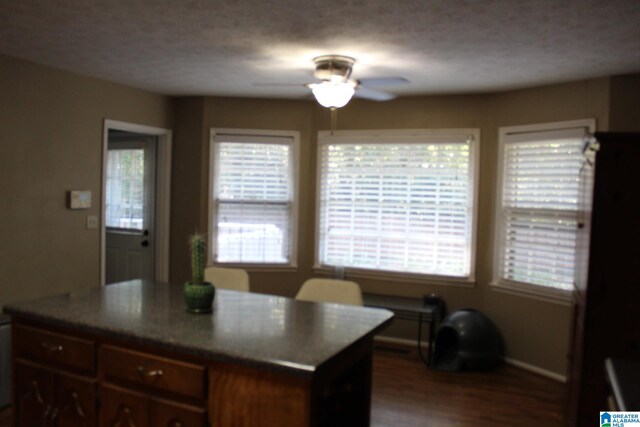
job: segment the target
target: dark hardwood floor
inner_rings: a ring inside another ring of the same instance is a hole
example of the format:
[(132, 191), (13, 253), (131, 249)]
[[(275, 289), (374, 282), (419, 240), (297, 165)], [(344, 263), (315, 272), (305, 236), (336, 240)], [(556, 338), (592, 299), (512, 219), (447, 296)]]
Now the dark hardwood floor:
[[(372, 403), (372, 427), (433, 427), (466, 426), (481, 427), (510, 426), (525, 427), (532, 426), (560, 427), (565, 425), (562, 413), (566, 385), (508, 366), (494, 371), (481, 373), (451, 373), (427, 370), (418, 357), (415, 350), (402, 347), (385, 345), (376, 345), (374, 360)], [(11, 409), (0, 410), (0, 427), (11, 427)]]
[[(372, 403), (372, 427), (428, 427), (471, 426), (475, 427), (504, 426), (524, 427), (533, 426), (565, 426), (563, 411), (566, 385), (510, 366), (487, 372), (471, 372), (459, 373), (428, 370), (419, 359), (416, 350), (377, 344), (374, 359)], [(390, 351), (394, 349), (405, 352)]]

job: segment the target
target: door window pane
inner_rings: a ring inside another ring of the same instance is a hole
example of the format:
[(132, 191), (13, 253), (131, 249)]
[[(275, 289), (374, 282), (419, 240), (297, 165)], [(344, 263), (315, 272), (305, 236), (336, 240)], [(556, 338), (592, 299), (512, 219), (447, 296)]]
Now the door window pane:
[(144, 149), (119, 149), (117, 150), (108, 150), (106, 197), (106, 227), (135, 230), (142, 230), (144, 226)]

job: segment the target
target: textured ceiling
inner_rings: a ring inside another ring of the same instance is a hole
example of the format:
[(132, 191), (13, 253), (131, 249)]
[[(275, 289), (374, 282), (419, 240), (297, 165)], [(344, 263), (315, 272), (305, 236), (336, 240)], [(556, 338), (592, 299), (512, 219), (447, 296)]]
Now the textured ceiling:
[(278, 0), (194, 1), (84, 0), (0, 0), (0, 53), (75, 72), (170, 95), (211, 95), (296, 98), (305, 96), (307, 89), (301, 86), (262, 86), (254, 83), (302, 83), (312, 81), (313, 57), (323, 54), (341, 54), (355, 57), (354, 78), (400, 76), (410, 79), (410, 84), (390, 89), (398, 95), (485, 92), (640, 71), (640, 0)]

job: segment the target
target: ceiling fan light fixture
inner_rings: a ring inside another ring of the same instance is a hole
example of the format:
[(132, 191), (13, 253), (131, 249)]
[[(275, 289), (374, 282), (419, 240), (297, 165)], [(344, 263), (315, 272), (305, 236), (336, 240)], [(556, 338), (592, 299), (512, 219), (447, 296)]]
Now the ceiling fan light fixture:
[(314, 58), (314, 62), (316, 66), (314, 74), (317, 79), (331, 81), (335, 81), (335, 79), (339, 79), (341, 81), (347, 81), (351, 74), (353, 66), (355, 63), (355, 59), (350, 57), (338, 55), (324, 55)]
[(350, 100), (354, 94), (355, 90), (355, 82), (349, 81), (336, 82), (326, 81), (321, 83), (311, 84), (309, 85), (318, 103), (327, 108), (340, 108), (346, 105)]

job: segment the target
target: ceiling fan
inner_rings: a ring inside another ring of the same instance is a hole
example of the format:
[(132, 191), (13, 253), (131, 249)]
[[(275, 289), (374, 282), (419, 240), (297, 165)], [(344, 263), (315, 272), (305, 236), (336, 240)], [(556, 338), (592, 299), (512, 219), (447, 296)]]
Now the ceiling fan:
[(329, 108), (339, 108), (347, 104), (352, 96), (377, 101), (385, 101), (395, 98), (394, 94), (374, 89), (374, 87), (385, 87), (408, 83), (408, 80), (401, 77), (373, 78), (356, 80), (350, 78), (356, 59), (346, 56), (332, 55), (324, 55), (314, 58), (316, 67), (314, 76), (323, 82), (306, 84), (305, 86), (309, 87), (320, 104)]
[(337, 55), (325, 55), (314, 58), (315, 68), (314, 77), (321, 82), (303, 84), (310, 89), (318, 102), (325, 107), (333, 109), (342, 107), (348, 103), (353, 96), (360, 98), (377, 101), (384, 101), (393, 99), (397, 95), (374, 88), (395, 86), (408, 83), (407, 79), (401, 77), (369, 78), (356, 80), (351, 78), (353, 67), (356, 61), (352, 57)]

